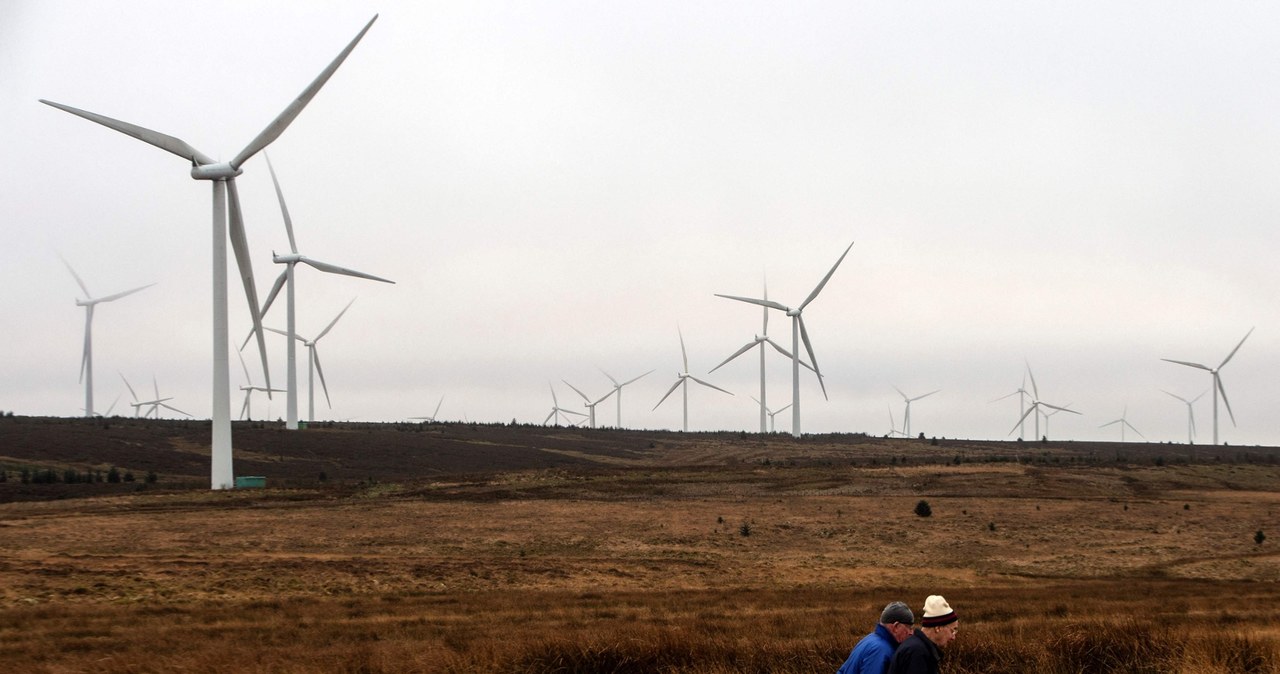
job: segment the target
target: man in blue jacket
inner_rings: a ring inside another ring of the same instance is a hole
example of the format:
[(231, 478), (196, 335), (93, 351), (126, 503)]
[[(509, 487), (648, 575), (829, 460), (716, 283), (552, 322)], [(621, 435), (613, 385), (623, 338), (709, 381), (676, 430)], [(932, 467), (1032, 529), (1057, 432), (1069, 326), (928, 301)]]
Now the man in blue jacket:
[(914, 614), (904, 602), (896, 601), (887, 605), (882, 612), (879, 623), (873, 631), (858, 642), (843, 665), (837, 670), (837, 674), (883, 674), (887, 671), (890, 660), (899, 643), (911, 635), (914, 622)]

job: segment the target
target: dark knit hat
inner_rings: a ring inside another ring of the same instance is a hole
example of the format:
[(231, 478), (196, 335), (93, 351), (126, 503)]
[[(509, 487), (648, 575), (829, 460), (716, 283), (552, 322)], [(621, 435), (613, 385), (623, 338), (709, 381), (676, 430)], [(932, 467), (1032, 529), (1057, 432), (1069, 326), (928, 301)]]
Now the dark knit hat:
[(932, 595), (926, 598), (923, 616), (921, 623), (922, 627), (940, 627), (957, 621), (958, 617), (942, 595)]
[(914, 624), (915, 620), (914, 615), (910, 608), (903, 602), (899, 601), (895, 601), (885, 606), (880, 617), (880, 623), (885, 624), (900, 623), (908, 625)]

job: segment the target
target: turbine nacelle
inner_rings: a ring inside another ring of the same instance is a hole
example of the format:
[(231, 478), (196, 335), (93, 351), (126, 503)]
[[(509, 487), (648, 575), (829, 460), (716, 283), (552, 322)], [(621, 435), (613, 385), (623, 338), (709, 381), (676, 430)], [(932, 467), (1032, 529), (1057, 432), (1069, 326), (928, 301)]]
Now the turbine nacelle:
[(283, 255), (273, 253), (272, 259), (274, 263), (281, 264), (294, 264), (304, 259), (302, 255), (296, 253), (292, 253)]
[(798, 317), (802, 315), (802, 309), (788, 309), (785, 314), (790, 317)]
[(243, 173), (243, 170), (237, 167), (233, 167), (229, 162), (218, 163), (192, 166), (191, 173), (192, 178), (196, 180), (209, 180), (213, 181), (230, 179), (237, 177)]

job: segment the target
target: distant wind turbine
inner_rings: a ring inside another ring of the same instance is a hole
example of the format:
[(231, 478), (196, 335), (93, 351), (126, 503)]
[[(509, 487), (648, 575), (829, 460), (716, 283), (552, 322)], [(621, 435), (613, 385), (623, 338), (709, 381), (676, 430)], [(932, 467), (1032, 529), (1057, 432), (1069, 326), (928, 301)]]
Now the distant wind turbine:
[(1046, 412), (1042, 409), (1039, 413), (1041, 417), (1043, 417), (1045, 425), (1043, 438), (1047, 438), (1050, 434), (1050, 423), (1051, 417), (1063, 411), (1073, 411), (1069, 409), (1073, 403), (1069, 403), (1060, 409), (1054, 409), (1051, 411)]
[(617, 395), (615, 400), (617, 409), (616, 424), (618, 428), (622, 428), (621, 413), (622, 388), (653, 372), (652, 369), (636, 377), (621, 383), (607, 372), (601, 369), (601, 371), (613, 384)]
[[(1019, 409), (1020, 418), (1025, 419), (1025, 403), (1029, 393), (1025, 390), (1026, 384), (1026, 371), (1024, 370), (1023, 380), (1021, 386), (1013, 392), (991, 401), (992, 403), (1009, 398), (1015, 395), (1019, 395), (1020, 405), (1020, 411)], [(1024, 422), (1020, 421), (1018, 428), (1020, 438), (1025, 437), (1024, 426)]]
[(191, 164), (192, 179), (211, 181), (213, 189), (212, 237), (213, 391), (212, 395), (211, 488), (228, 489), (234, 486), (231, 433), (226, 247), (228, 236), (228, 209), (230, 218), (229, 233), (257, 338), (266, 385), (271, 386), (260, 311), (235, 178), (242, 173), (242, 166), (281, 135), (330, 78), (377, 19), (376, 14), (326, 68), (255, 138), (228, 162), (216, 161), (180, 139), (123, 121), (42, 99), (43, 103), (108, 127), (183, 158)]
[(87, 417), (95, 417), (93, 402), (92, 332), (92, 326), (96, 304), (110, 302), (140, 291), (155, 284), (150, 284), (110, 295), (94, 298), (84, 282), (72, 267), (69, 262), (60, 256), (61, 260), (84, 293), (85, 299), (76, 299), (76, 305), (85, 307), (85, 321), (84, 340), (80, 373), (80, 379), (85, 385), (85, 399), (84, 410)]
[(682, 332), (680, 332), (680, 341), (682, 353), (683, 371), (678, 373), (676, 381), (652, 409), (656, 410), (676, 388), (682, 388), (683, 404), (683, 423), (682, 430), (688, 432), (688, 399), (687, 395), (688, 389), (687, 385), (689, 380), (710, 388), (732, 395), (733, 394), (726, 390), (693, 376), (689, 372), (687, 353), (683, 339)]
[(1100, 425), (1099, 428), (1103, 428), (1112, 425), (1119, 425), (1121, 433), (1121, 442), (1125, 442), (1125, 429), (1126, 427), (1145, 439), (1145, 436), (1129, 422), (1127, 420), (1127, 406), (1126, 406), (1120, 418)]
[(1188, 416), (1188, 445), (1194, 444), (1194, 436), (1196, 431), (1194, 418), (1193, 403), (1199, 400), (1208, 390), (1201, 393), (1191, 400), (1187, 400), (1175, 394), (1161, 390), (1166, 394), (1186, 404)]
[(442, 395), (435, 410), (431, 416), (426, 416), (410, 417), (410, 419), (417, 420), (425, 420), (436, 424), (439, 411), (445, 395)]
[(575, 392), (583, 398), (585, 407), (589, 410), (589, 424), (590, 428), (596, 428), (596, 406), (615, 393), (619, 389), (612, 389), (603, 396), (593, 401), (584, 393), (565, 380), (561, 380)]
[(852, 241), (832, 268), (807, 297), (798, 307), (792, 308), (767, 299), (759, 299), (717, 294), (716, 296), (759, 305), (781, 311), (792, 318), (792, 333), (793, 337), (792, 356), (793, 389), (792, 412), (792, 432), (795, 437), (801, 436), (801, 410), (799, 389), (800, 371), (799, 346), (802, 339), (813, 370), (817, 376), (825, 399), (826, 395), (825, 386), (802, 316), (803, 311), (819, 294), (841, 263), (853, 245)]
[(1080, 412), (1063, 407), (1052, 405), (1039, 399), (1038, 387), (1035, 380), (1034, 375), (1030, 368), (1029, 364), (1026, 364), (1026, 371), (1032, 383), (1032, 390), (1031, 394), (1032, 400), (1031, 406), (1023, 413), (1018, 422), (1009, 433), (1010, 435), (1021, 427), (1023, 420), (1030, 414), (1036, 413), (1035, 422), (1036, 439), (1041, 438), (1039, 426), (1039, 413), (1047, 414), (1042, 408), (1046, 408), (1080, 415)]
[(897, 436), (906, 437), (905, 433), (897, 429), (895, 420), (892, 414), (892, 405), (887, 405), (890, 422), (890, 426), (886, 436), (890, 437)]
[[(766, 368), (765, 359), (766, 353), (765, 344), (770, 345), (788, 359), (793, 359), (792, 354), (768, 337), (767, 331), (768, 327), (769, 307), (762, 307), (763, 320), (761, 333), (708, 372), (713, 372), (754, 347), (759, 346), (760, 368), (760, 399), (752, 398), (760, 405), (760, 433), (766, 433), (766, 415), (770, 416), (770, 429), (772, 425), (772, 416), (766, 404)], [(764, 287), (763, 300), (768, 301), (767, 282)], [(802, 365), (812, 370), (811, 366), (801, 361)]]
[[(769, 419), (769, 427), (768, 432), (772, 433), (775, 432), (775, 418), (777, 414), (779, 414), (787, 409), (792, 405), (789, 404), (776, 410), (772, 410), (766, 409)], [(753, 397), (752, 398), (755, 402), (759, 403), (761, 402)]]
[[(172, 397), (161, 397), (158, 390), (158, 384), (153, 376), (153, 387), (155, 394), (155, 398), (143, 401), (138, 399), (137, 394), (121, 373), (120, 375), (135, 401), (129, 404), (135, 408), (135, 417), (141, 416), (145, 418), (154, 416), (159, 419), (159, 408), (163, 407), (187, 416), (191, 416), (190, 414), (168, 404), (167, 401), (172, 400)], [(150, 407), (145, 413), (141, 411), (143, 407)]]
[(239, 387), (245, 394), (239, 418), (243, 420), (247, 419), (251, 420), (251, 396), (254, 391), (275, 392), (284, 392), (279, 389), (274, 389), (264, 386), (258, 386), (253, 384), (252, 378), (243, 357), (238, 350), (236, 352), (244, 373), (247, 384)]
[(554, 387), (549, 382), (549, 387), (553, 400), (553, 406), (546, 419), (544, 419), (543, 425), (547, 425), (551, 421), (554, 416), (556, 426), (560, 425), (562, 416), (566, 425), (574, 425), (573, 421), (567, 416), (571, 414), (586, 418), (585, 414), (576, 411), (563, 408), (559, 406), (557, 397), (554, 391)]
[[(298, 253), (292, 222), (280, 185), (268, 155), (264, 152), (268, 167), (279, 202), (290, 246), (290, 255), (273, 255), (273, 262), (285, 265), (285, 269), (276, 280), (262, 308), (264, 316), (276, 298), (282, 287), (286, 287), (287, 305), (287, 332), (295, 335), (295, 267), (297, 263), (303, 263), (323, 272), (350, 276), (387, 283), (395, 283), (387, 279), (309, 258)], [(298, 394), (295, 340), (289, 340), (287, 348), (287, 396), (286, 429), (298, 429)]]
[(919, 396), (909, 397), (895, 386), (895, 390), (901, 395), (904, 401), (905, 405), (903, 429), (903, 437), (911, 437), (911, 403), (939, 392), (939, 390), (935, 390)]
[(1170, 359), (1161, 359), (1167, 362), (1175, 363), (1207, 371), (1211, 374), (1211, 388), (1213, 392), (1213, 444), (1217, 446), (1219, 437), (1218, 430), (1218, 399), (1220, 393), (1223, 402), (1226, 407), (1234, 426), (1235, 422), (1220, 376), (1220, 371), (1231, 359), (1255, 329), (1251, 328), (1236, 346), (1216, 368), (1197, 363)]
[(308, 378), (309, 396), (308, 420), (314, 423), (314, 387), (315, 375), (319, 376), (327, 405), (331, 408), (331, 403), (321, 365), (318, 357), (317, 344), (329, 332), (355, 301), (354, 297), (331, 321), (315, 338), (309, 340), (295, 332), (291, 333), (274, 328), (265, 329), (300, 341), (309, 349), (309, 374)]

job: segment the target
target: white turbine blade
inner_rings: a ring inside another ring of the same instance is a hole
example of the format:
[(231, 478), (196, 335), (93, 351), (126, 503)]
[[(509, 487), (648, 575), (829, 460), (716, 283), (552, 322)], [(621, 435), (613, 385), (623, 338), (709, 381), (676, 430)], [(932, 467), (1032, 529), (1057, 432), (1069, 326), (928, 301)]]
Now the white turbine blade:
[(910, 401), (909, 397), (897, 387), (893, 385), (893, 387), (900, 395), (903, 399), (905, 401)]
[(245, 292), (258, 345), (264, 376), (265, 385), (270, 386), (270, 377), (267, 353), (261, 320), (261, 312), (252, 270), (252, 264), (235, 179), (226, 179), (229, 210), (229, 236)]
[[(788, 359), (793, 359), (792, 353), (770, 338), (766, 338), (764, 341), (770, 345), (781, 354)], [(816, 370), (808, 363), (800, 359), (799, 364), (804, 367), (816, 373)]]
[(331, 403), (327, 389), (327, 385), (323, 373), (319, 357), (318, 356), (318, 349), (313, 345), (311, 349), (311, 353), (314, 364), (315, 364), (316, 372), (320, 380), (325, 397), (327, 406), (331, 409)]
[(1033, 398), (1036, 400), (1039, 400), (1038, 387), (1035, 380), (1034, 375), (1030, 368), (1029, 363), (1026, 363), (1026, 373), (1030, 378), (1032, 383), (1033, 391)]
[(715, 296), (739, 301), (759, 305), (781, 311), (785, 313), (791, 309), (774, 301), (735, 296), (720, 294), (715, 294)]
[(288, 237), (291, 252), (296, 255), (298, 251), (291, 220), (283, 194), (272, 165), (268, 154), (264, 153), (264, 157), (267, 163), (269, 172), (277, 195)]
[(853, 243), (852, 241), (836, 262), (831, 269), (800, 306), (797, 311), (803, 311), (806, 306), (813, 301), (825, 286), (852, 247)]
[(730, 392), (722, 388), (700, 379), (691, 375), (690, 374), (689, 378), (697, 383), (716, 390), (726, 393), (730, 395), (735, 395)]
[(1031, 406), (1022, 414), (1017, 423), (1015, 423), (1007, 435), (1010, 435), (1019, 428), (1025, 419), (1038, 409), (1039, 403), (1034, 401)]
[(1166, 394), (1176, 399), (1189, 404), (1190, 402), (1183, 398), (1167, 391), (1161, 390)]
[(318, 341), (326, 335), (346, 312), (354, 302), (356, 298), (353, 298), (344, 308), (325, 328), (312, 342)]
[(1173, 363), (1200, 369), (1212, 372), (1213, 369), (1201, 364), (1184, 361), (1169, 359), (1160, 359), (1162, 360)]
[(792, 403), (788, 403), (787, 405), (777, 410), (772, 412), (772, 414), (778, 414), (792, 406)]
[(59, 258), (63, 263), (76, 281), (77, 283), (84, 293), (86, 300), (91, 299), (92, 295), (81, 278), (71, 266), (69, 262), (59, 254)]
[(126, 384), (127, 389), (130, 391), (132, 399), (137, 403), (138, 399), (136, 393), (122, 373), (118, 373), (121, 377), (122, 381)]
[(614, 378), (608, 373), (601, 368), (597, 368), (617, 387), (621, 386), (615, 378)]
[(241, 353), (238, 349), (236, 352), (246, 378), (247, 383), (252, 387), (252, 380), (249, 371)]
[(553, 410), (558, 408), (558, 400), (556, 394), (555, 394), (553, 385), (549, 381), (549, 389), (553, 398)]
[(1193, 403), (1197, 401), (1202, 397), (1208, 393), (1209, 393), (1209, 390), (1205, 390), (1207, 391), (1204, 391), (1189, 402)]
[(913, 402), (924, 398), (934, 394), (941, 391), (940, 390), (935, 390), (917, 397), (909, 399)]
[(656, 410), (670, 395), (673, 392), (677, 389), (684, 380), (684, 377), (679, 377), (676, 381), (671, 387), (655, 405), (653, 409)]
[(682, 333), (678, 326), (678, 331), (682, 354), (682, 360), (683, 368), (682, 372), (688, 373), (689, 369), (687, 359), (687, 353)]
[(296, 339), (305, 343), (307, 340), (303, 337), (299, 335), (291, 335), (286, 331), (271, 327), (264, 327), (264, 330), (278, 334), (288, 337), (292, 337)]
[(194, 166), (215, 163), (212, 159), (197, 150), (181, 139), (108, 117), (43, 99), (40, 102), (100, 124), (172, 153), (190, 161)]
[(589, 397), (584, 393), (565, 380), (562, 379), (563, 384), (564, 383), (575, 392), (579, 394), (585, 402), (590, 403)]
[(243, 420), (249, 407), (250, 397), (252, 389), (247, 389), (245, 395), (241, 410), (239, 416), (240, 419)]
[(140, 291), (155, 285), (155, 283), (151, 283), (143, 286), (106, 296), (97, 300), (100, 303), (113, 301)]
[(554, 407), (553, 408), (546, 418), (544, 420), (543, 425), (545, 425), (550, 421), (552, 417), (556, 415), (559, 409)]
[(433, 422), (438, 415), (439, 410), (443, 402), (444, 396), (443, 394), (435, 409), (431, 418)]
[(158, 401), (161, 397), (158, 390), (158, 383), (153, 375), (153, 388), (155, 395), (155, 400)]
[[(187, 416), (193, 416), (188, 413), (165, 403), (158, 403), (158, 406), (163, 407)], [(157, 410), (157, 418), (158, 416), (158, 408)]]
[(105, 414), (102, 415), (105, 417), (110, 416), (120, 398), (119, 394), (113, 402), (109, 407)]
[(652, 368), (651, 370), (644, 373), (618, 386), (620, 387), (627, 385), (634, 382), (643, 377), (646, 376), (654, 371)]
[(1217, 368), (1220, 369), (1232, 358), (1251, 334), (1255, 328), (1251, 328), (1242, 339)]
[(1000, 397), (988, 402), (993, 403), (1025, 392), (1021, 390), (1018, 390), (1008, 394)]
[(618, 389), (610, 389), (607, 393), (600, 398), (589, 404), (592, 406), (596, 405), (613, 395)]
[(1047, 407), (1056, 410), (1060, 411), (1073, 413), (1079, 415), (1083, 414), (1078, 411), (1070, 409), (1066, 407), (1061, 407), (1042, 402), (1038, 403), (1043, 407)]
[(578, 416), (586, 417), (587, 415), (583, 413), (572, 410), (560, 408), (556, 408), (560, 413), (565, 414), (570, 414)]
[(801, 337), (807, 352), (813, 365), (813, 370), (817, 376), (825, 399), (829, 399), (825, 387), (825, 382), (818, 366), (814, 352), (802, 316), (795, 316), (799, 324)]
[(1105, 423), (1099, 426), (1099, 428), (1103, 428), (1112, 425), (1120, 423), (1122, 423), (1123, 419), (1118, 419), (1110, 422)]
[[(275, 281), (272, 288), (267, 297), (266, 301), (261, 308), (262, 313), (260, 317), (265, 317), (265, 315), (284, 286), (287, 280), (288, 274), (288, 270), (286, 266), (286, 270), (279, 275)], [(245, 342), (247, 345), (248, 337)]]
[(304, 257), (300, 257), (299, 261), (309, 265), (323, 272), (345, 275), (393, 284), (396, 282), (383, 278), (362, 272), (357, 271)]
[(1225, 406), (1231, 419), (1234, 427), (1236, 423), (1223, 385), (1220, 376), (1215, 372), (1213, 376), (1213, 380), (1219, 391)]
[(230, 162), (231, 168), (238, 168), (259, 151), (263, 149), (281, 135), (325, 84), (369, 29), (379, 16), (375, 15), (345, 48), (295, 100)]
[(742, 354), (746, 352), (757, 344), (754, 340), (753, 341), (745, 345), (708, 372), (713, 372)]
[(1123, 424), (1136, 433), (1141, 437), (1146, 438), (1142, 433), (1126, 420), (1123, 421)]

